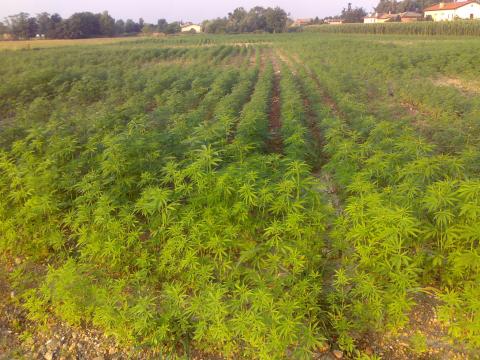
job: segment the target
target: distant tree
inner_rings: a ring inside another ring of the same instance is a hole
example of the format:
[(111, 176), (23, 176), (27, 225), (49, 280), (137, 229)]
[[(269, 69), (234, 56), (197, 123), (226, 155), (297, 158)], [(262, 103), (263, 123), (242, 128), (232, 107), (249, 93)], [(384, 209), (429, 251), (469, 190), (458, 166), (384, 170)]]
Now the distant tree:
[(273, 8), (269, 8), (265, 10), (266, 31), (271, 33), (275, 33), (284, 32), (287, 26), (288, 17), (286, 12), (282, 9), (278, 7)]
[(141, 28), (139, 24), (130, 19), (128, 19), (125, 24), (125, 32), (130, 34), (135, 33), (139, 33), (141, 30)]
[(208, 33), (218, 34), (227, 33), (227, 30), (229, 23), (227, 18), (216, 18), (218, 19), (208, 20), (203, 23), (203, 27), (205, 32)]
[(247, 19), (248, 27), (248, 32), (263, 31), (265, 31), (267, 24), (266, 25), (265, 9), (262, 7), (258, 6), (253, 8), (249, 11)]
[(6, 25), (2, 22), (0, 22), (0, 35), (2, 35), (8, 33), (8, 29)]
[(375, 11), (381, 13), (399, 13), (403, 12), (410, 11), (422, 12), (424, 8), (429, 6), (438, 2), (437, 0), (405, 0), (401, 1), (391, 0), (380, 0), (378, 4), (375, 8)]
[(133, 20), (129, 19), (128, 18), (125, 24), (125, 32), (127, 33), (131, 33), (135, 32), (135, 22)]
[(168, 22), (164, 19), (159, 19), (157, 22), (157, 31), (162, 33), (166, 33), (168, 25)]
[(104, 11), (104, 12), (98, 15), (98, 18), (100, 26), (100, 34), (103, 36), (113, 36), (115, 33), (115, 21), (113, 17), (111, 17), (107, 11)]
[(237, 33), (262, 32), (281, 32), (286, 31), (288, 22), (289, 21), (287, 13), (279, 7), (273, 8), (265, 8), (258, 6), (247, 11), (242, 7), (237, 8), (232, 12), (228, 14), (228, 17), (209, 20), (204, 22), (204, 31), (208, 33)]
[(75, 13), (66, 21), (67, 25), (67, 37), (75, 39), (82, 38), (88, 38), (102, 35), (101, 34), (101, 28), (98, 14), (96, 15), (90, 12), (83, 12), (79, 13)]
[(173, 34), (178, 33), (181, 31), (181, 27), (179, 22), (175, 22), (168, 24), (168, 25), (165, 32), (167, 34)]
[(398, 4), (397, 1), (393, 0), (380, 0), (379, 3), (375, 9), (376, 12), (381, 13), (396, 13)]
[(115, 34), (117, 35), (121, 35), (125, 33), (126, 32), (125, 27), (125, 22), (122, 20), (120, 19), (115, 22)]
[(359, 7), (353, 8), (351, 3), (348, 3), (348, 5), (346, 9), (344, 8), (342, 12), (341, 17), (346, 23), (359, 23), (363, 22), (364, 17), (368, 14), (366, 12), (363, 8)]
[(155, 32), (157, 27), (151, 24), (144, 24), (143, 28), (142, 29), (142, 33), (145, 34), (151, 34)]
[(7, 17), (6, 21), (9, 33), (16, 39), (27, 39), (36, 36), (36, 21), (31, 20), (28, 13), (22, 12), (21, 13)]
[(38, 32), (38, 25), (37, 21), (35, 17), (29, 17), (28, 20), (28, 38), (35, 37)]
[(57, 37), (61, 37), (59, 33), (60, 33), (62, 28), (64, 25), (64, 21), (61, 16), (57, 13), (55, 13), (50, 16), (51, 24), (52, 28), (49, 30), (51, 31), (46, 34), (47, 37), (53, 38)]
[(242, 7), (238, 7), (240, 8), (237, 8), (232, 12), (228, 14), (228, 23), (227, 28), (229, 29), (225, 29), (230, 33), (235, 33), (246, 32), (246, 26), (245, 19), (247, 18), (248, 14), (246, 10)]
[(46, 36), (46, 35), (50, 30), (52, 26), (51, 23), (51, 18), (49, 13), (44, 12), (37, 15), (38, 33)]

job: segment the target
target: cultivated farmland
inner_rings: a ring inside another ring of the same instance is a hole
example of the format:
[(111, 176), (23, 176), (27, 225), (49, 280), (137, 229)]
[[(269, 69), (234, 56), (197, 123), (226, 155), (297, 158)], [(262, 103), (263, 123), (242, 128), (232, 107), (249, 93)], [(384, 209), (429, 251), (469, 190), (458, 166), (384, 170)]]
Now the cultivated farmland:
[[(193, 358), (302, 359), (358, 358), (362, 359), (475, 358), (480, 354), (480, 65), (480, 44), (476, 38), (384, 36), (305, 33), (284, 35), (216, 36), (186, 36), (0, 52), (0, 299), (0, 354), (42, 358), (46, 352), (54, 358), (84, 356), (155, 358), (165, 356)], [(84, 331), (95, 332), (95, 341), (116, 345), (112, 350), (98, 345), (86, 355), (73, 334)], [(58, 335), (60, 327), (66, 335), (44, 346), (43, 342)]]

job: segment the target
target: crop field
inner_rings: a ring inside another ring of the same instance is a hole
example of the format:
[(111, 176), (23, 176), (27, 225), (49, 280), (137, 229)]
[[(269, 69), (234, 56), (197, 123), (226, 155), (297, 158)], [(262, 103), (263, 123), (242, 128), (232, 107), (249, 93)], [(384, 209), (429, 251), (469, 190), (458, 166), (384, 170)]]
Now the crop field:
[(0, 52), (0, 344), (0, 358), (59, 358), (312, 359), (474, 359), (480, 356), (480, 42), (476, 38), (305, 33), (279, 35), (183, 36), (25, 50)]

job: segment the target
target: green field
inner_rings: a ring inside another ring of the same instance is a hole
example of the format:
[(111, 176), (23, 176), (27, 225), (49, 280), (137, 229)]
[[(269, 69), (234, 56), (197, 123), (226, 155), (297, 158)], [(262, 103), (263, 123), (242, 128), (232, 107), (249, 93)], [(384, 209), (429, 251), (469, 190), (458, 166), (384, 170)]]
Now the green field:
[[(476, 38), (303, 33), (282, 35), (192, 36), (145, 39), (20, 51), (0, 51), (0, 265), (0, 318), (15, 307), (23, 317), (0, 323), (0, 329), (12, 328), (18, 349), (0, 341), (0, 357), (41, 358), (42, 350), (28, 345), (60, 323), (75, 329), (94, 329), (135, 358), (331, 359), (336, 356), (359, 359), (476, 359), (480, 351), (480, 42)], [(54, 357), (79, 355), (67, 347), (52, 350)]]

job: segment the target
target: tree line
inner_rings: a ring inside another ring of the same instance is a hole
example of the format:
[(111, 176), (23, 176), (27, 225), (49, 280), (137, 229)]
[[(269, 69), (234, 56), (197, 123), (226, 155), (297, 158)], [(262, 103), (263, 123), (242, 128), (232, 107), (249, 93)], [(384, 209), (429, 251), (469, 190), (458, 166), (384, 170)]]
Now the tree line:
[(290, 22), (288, 15), (284, 10), (278, 7), (272, 8), (271, 7), (265, 8), (257, 6), (247, 11), (245, 8), (241, 7), (237, 8), (226, 17), (203, 21), (203, 28), (206, 33), (249, 33), (260, 32), (277, 33), (286, 31)]
[[(76, 13), (64, 20), (58, 13), (50, 14), (45, 12), (32, 16), (25, 12), (10, 16), (0, 23), (0, 37), (5, 34), (12, 39), (27, 39), (37, 37), (52, 39), (74, 39), (98, 37), (107, 37), (139, 34), (143, 32), (148, 34), (155, 33), (175, 34), (181, 31), (181, 22), (168, 23), (165, 19), (159, 19), (156, 24), (145, 23), (142, 18), (137, 21), (129, 19), (125, 21), (121, 19), (116, 20), (106, 11), (101, 13), (83, 12)], [(285, 11), (279, 7), (271, 8), (265, 8), (257, 6), (247, 11), (242, 7), (236, 9), (225, 17), (204, 21), (201, 26), (206, 33), (244, 33), (261, 32), (276, 33), (286, 31), (291, 21)]]
[(43, 38), (56, 39), (74, 39), (98, 37), (108, 37), (139, 34), (143, 31), (150, 32), (176, 33), (181, 31), (181, 26), (179, 22), (168, 23), (165, 19), (158, 20), (157, 24), (146, 24), (142, 18), (137, 21), (130, 19), (125, 21), (121, 19), (116, 20), (106, 11), (99, 13), (83, 12), (75, 13), (68, 18), (64, 19), (57, 13), (51, 14), (44, 12), (34, 16), (24, 12), (7, 17), (4, 22), (0, 22), (0, 35), (6, 34), (13, 39), (27, 39), (39, 36)]
[(436, 0), (405, 0), (401, 1), (391, 0), (380, 0), (378, 4), (375, 9), (376, 12), (381, 13), (388, 13), (390, 12), (395, 14), (397, 13), (401, 13), (409, 11), (418, 12), (422, 12), (425, 8), (439, 2)]

